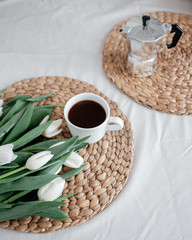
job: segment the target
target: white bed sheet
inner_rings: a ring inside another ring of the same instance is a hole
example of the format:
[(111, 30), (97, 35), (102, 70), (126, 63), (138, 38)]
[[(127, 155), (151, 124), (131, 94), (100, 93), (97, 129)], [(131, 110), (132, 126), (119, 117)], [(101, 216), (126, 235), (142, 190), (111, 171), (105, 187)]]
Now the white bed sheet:
[(169, 11), (192, 14), (192, 1), (186, 0), (78, 0), (0, 0), (0, 89), (24, 78), (43, 76), (65, 76), (75, 78), (92, 84), (107, 96), (117, 102), (122, 111), (127, 115), (132, 125), (135, 137), (135, 157), (130, 179), (124, 189), (114, 202), (104, 211), (82, 225), (46, 234), (28, 234), (16, 232), (10, 230), (0, 229), (0, 239), (7, 240), (38, 240), (64, 239), (73, 240), (79, 239), (88, 240), (171, 240), (188, 240), (192, 239), (192, 116), (179, 116), (162, 113), (148, 109), (136, 103), (113, 86), (105, 74), (102, 67), (102, 52), (105, 40), (113, 26), (129, 17), (133, 16), (139, 13), (145, 13), (155, 11)]

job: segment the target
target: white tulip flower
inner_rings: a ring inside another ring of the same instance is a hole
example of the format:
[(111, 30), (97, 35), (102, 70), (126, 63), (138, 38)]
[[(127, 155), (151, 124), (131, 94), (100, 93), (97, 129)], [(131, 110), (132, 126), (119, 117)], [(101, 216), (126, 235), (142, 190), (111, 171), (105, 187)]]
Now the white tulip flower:
[(14, 148), (13, 144), (8, 144), (0, 146), (0, 165), (4, 165), (9, 163), (16, 159), (17, 158), (17, 154), (16, 156), (13, 151), (13, 146)]
[(44, 201), (53, 201), (62, 195), (63, 189), (64, 189), (65, 181), (65, 180), (60, 177), (57, 177), (57, 178), (53, 180), (47, 184), (40, 188), (39, 189), (37, 193), (39, 200)]
[[(59, 127), (60, 127), (62, 123), (62, 119), (57, 119), (59, 120), (54, 120), (46, 130), (44, 131), (43, 136), (47, 137), (48, 138), (54, 137), (55, 136), (59, 134), (60, 132), (61, 134), (62, 129), (59, 129)], [(41, 121), (40, 125), (48, 121), (49, 117), (48, 115)]]
[(4, 102), (3, 99), (0, 99), (0, 107), (2, 107)]
[(44, 151), (40, 152), (36, 154), (35, 154), (29, 158), (28, 159), (25, 164), (26, 168), (30, 170), (34, 170), (38, 169), (47, 163), (54, 155), (50, 153), (52, 152), (50, 151)]
[(69, 167), (72, 168), (78, 168), (82, 165), (84, 160), (83, 159), (80, 155), (75, 152), (72, 152), (68, 159), (65, 161), (64, 165)]

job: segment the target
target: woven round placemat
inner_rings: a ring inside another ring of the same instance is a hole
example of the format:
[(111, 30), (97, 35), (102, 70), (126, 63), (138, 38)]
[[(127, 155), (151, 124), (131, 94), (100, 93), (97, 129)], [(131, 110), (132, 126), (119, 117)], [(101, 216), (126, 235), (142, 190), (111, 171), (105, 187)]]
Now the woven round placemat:
[(133, 77), (126, 67), (128, 51), (126, 40), (119, 32), (119, 30), (129, 19), (125, 20), (114, 27), (107, 37), (103, 51), (103, 67), (109, 79), (123, 92), (132, 98), (138, 103), (150, 108), (163, 112), (181, 115), (188, 115), (192, 114), (192, 30), (192, 16), (177, 13), (167, 12), (155, 12), (146, 14), (152, 17), (157, 18), (161, 21), (173, 24), (175, 23), (179, 25), (183, 31), (183, 33), (176, 47), (171, 49), (167, 49), (166, 42), (171, 43), (173, 34), (168, 34), (158, 54), (158, 62), (156, 71), (152, 76), (140, 78)]
[[(3, 99), (7, 100), (17, 95), (24, 94), (29, 94), (36, 96), (49, 93), (54, 91), (54, 95), (44, 100), (40, 105), (53, 104), (59, 105), (53, 110), (52, 119), (63, 118), (62, 128), (65, 130), (55, 138), (67, 138), (71, 137), (63, 116), (63, 109), (66, 102), (74, 95), (84, 92), (91, 92), (100, 95), (108, 102), (111, 109), (111, 116), (117, 116), (123, 119), (124, 123), (123, 129), (119, 131), (107, 132), (103, 138), (98, 142), (93, 144), (89, 144), (86, 149), (80, 149), (79, 154), (84, 158), (84, 162), (88, 164), (85, 169), (77, 175), (67, 180), (63, 195), (71, 193), (78, 193), (64, 201), (68, 204), (62, 207), (63, 211), (67, 213), (70, 217), (62, 221), (55, 221), (51, 219), (34, 216), (21, 219), (1, 222), (0, 227), (18, 231), (38, 233), (48, 232), (80, 224), (85, 222), (95, 215), (104, 210), (116, 197), (120, 193), (127, 181), (129, 177), (133, 159), (133, 134), (130, 123), (127, 118), (118, 107), (117, 104), (106, 97), (90, 84), (69, 78), (61, 77), (41, 77), (37, 78), (27, 79), (15, 83), (6, 90), (3, 94)], [(62, 172), (69, 170), (69, 168), (63, 167)]]

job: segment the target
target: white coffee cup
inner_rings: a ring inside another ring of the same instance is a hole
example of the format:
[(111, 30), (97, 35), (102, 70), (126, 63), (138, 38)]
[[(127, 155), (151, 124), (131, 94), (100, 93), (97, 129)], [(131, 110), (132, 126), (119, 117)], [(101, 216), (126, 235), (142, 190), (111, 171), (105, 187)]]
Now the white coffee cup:
[[(66, 120), (67, 124), (67, 125), (72, 136), (79, 136), (79, 138), (84, 138), (82, 137), (90, 136), (88, 140), (85, 140), (89, 143), (94, 143), (98, 141), (105, 135), (106, 131), (116, 131), (122, 129), (124, 124), (122, 119), (118, 117), (110, 117), (110, 109), (108, 104), (103, 98), (98, 95), (91, 93), (83, 93), (76, 95), (70, 99), (69, 100), (66, 104), (64, 108), (64, 116)], [(85, 100), (89, 100), (94, 101), (101, 105), (104, 109), (106, 114), (106, 118), (103, 123), (95, 127), (89, 128), (85, 128), (79, 127), (70, 122), (68, 115), (71, 108), (77, 103)], [(110, 126), (109, 123), (113, 123)]]

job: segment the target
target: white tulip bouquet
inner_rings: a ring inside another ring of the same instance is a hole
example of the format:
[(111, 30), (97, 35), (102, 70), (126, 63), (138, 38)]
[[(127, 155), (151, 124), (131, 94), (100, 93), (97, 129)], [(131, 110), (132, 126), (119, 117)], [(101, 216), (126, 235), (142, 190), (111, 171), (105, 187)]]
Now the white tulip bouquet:
[[(36, 102), (41, 101), (53, 94), (51, 93), (38, 97), (33, 97), (29, 95), (23, 95), (17, 96), (5, 103), (0, 98), (0, 221), (15, 219), (31, 216), (39, 216), (51, 218), (55, 220), (63, 220), (69, 216), (60, 209), (64, 204), (63, 200), (74, 195), (74, 193), (63, 196), (62, 195), (66, 179), (70, 178), (85, 168), (86, 164), (83, 164), (83, 158), (75, 152), (87, 146), (86, 140), (89, 138), (78, 139), (78, 135), (69, 139), (56, 139), (41, 141), (37, 140), (41, 135), (50, 138), (60, 133), (63, 129), (59, 129), (62, 122), (62, 119), (54, 120), (49, 120), (53, 109), (57, 105), (48, 105), (36, 106)], [(74, 169), (59, 175), (58, 176), (63, 164)], [(3, 89), (0, 94), (4, 91)]]

